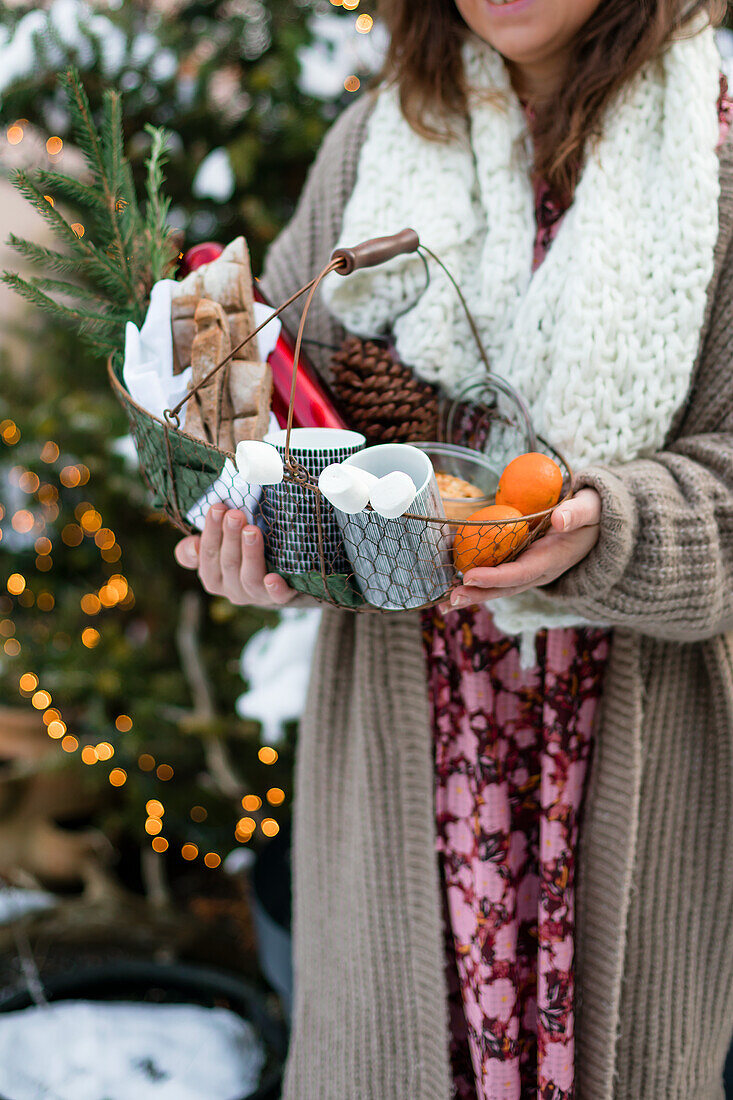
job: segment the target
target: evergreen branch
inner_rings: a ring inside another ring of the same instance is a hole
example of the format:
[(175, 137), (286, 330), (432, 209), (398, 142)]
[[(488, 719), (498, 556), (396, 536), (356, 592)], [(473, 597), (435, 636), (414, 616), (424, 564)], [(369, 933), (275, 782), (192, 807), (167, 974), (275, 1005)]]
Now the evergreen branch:
[(87, 321), (110, 323), (109, 317), (105, 314), (88, 313), (59, 303), (44, 293), (30, 282), (17, 275), (10, 273), (3, 273), (0, 277), (0, 281), (7, 284), (26, 300), (59, 319), (76, 324)]
[(146, 189), (147, 201), (145, 215), (145, 229), (149, 239), (151, 271), (153, 282), (165, 277), (169, 273), (175, 254), (175, 249), (172, 239), (173, 231), (167, 222), (170, 205), (170, 197), (164, 197), (163, 188), (166, 178), (162, 169), (168, 160), (168, 148), (169, 136), (164, 129), (154, 127), (149, 124), (145, 128), (152, 140), (151, 150), (147, 162)]
[(40, 169), (35, 172), (35, 179), (40, 187), (54, 193), (52, 197), (68, 201), (81, 208), (93, 208), (100, 212), (104, 212), (106, 208), (97, 190), (88, 184), (74, 178), (55, 171)]
[(59, 274), (70, 273), (80, 273), (84, 263), (83, 258), (69, 254), (65, 254), (11, 234), (8, 238), (8, 245), (25, 258), (47, 269)]
[[(109, 180), (106, 173), (103, 149), (92, 118), (89, 102), (77, 71), (69, 68), (60, 78), (65, 89), (71, 112), (74, 132), (102, 191), (112, 227), (114, 250), (130, 295), (134, 299), (137, 295), (128, 260), (128, 253), (119, 231), (118, 213), (114, 182)], [(121, 127), (121, 118), (117, 114), (116, 119)], [(113, 98), (116, 93), (109, 93)]]

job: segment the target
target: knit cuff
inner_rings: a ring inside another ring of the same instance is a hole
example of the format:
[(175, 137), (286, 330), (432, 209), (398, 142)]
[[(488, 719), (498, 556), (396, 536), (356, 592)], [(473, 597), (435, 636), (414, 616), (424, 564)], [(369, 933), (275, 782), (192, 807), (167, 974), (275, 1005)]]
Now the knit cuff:
[(551, 584), (542, 587), (542, 591), (554, 597), (577, 601), (588, 601), (597, 606), (603, 603), (603, 596), (618, 583), (628, 566), (634, 546), (638, 521), (636, 505), (632, 494), (623, 477), (608, 467), (594, 465), (574, 476), (573, 487), (576, 492), (585, 487), (593, 488), (600, 494), (602, 502), (599, 539), (594, 547), (586, 557)]

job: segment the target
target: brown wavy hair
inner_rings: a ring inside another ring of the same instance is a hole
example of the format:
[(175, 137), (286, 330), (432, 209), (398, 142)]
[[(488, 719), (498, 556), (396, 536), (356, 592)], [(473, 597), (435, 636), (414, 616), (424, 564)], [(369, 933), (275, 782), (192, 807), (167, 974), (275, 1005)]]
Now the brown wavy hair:
[[(686, 31), (691, 20), (703, 12), (714, 26), (722, 21), (726, 8), (725, 0), (603, 0), (572, 42), (567, 80), (551, 102), (533, 102), (534, 119), (532, 127), (535, 155), (534, 169), (559, 195), (572, 196), (579, 176), (588, 142), (599, 137), (605, 108), (621, 88), (649, 61), (658, 55), (674, 37)], [(466, 91), (460, 50), (468, 29), (453, 0), (378, 0), (378, 11), (391, 36), (382, 78), (399, 87), (403, 113), (414, 130), (428, 138), (441, 141), (450, 139), (453, 119), (466, 113)]]

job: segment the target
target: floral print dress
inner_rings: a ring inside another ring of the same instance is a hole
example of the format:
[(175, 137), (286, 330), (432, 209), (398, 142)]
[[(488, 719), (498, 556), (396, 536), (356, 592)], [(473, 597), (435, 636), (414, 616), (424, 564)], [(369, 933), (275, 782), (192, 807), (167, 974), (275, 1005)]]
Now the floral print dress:
[[(574, 894), (579, 822), (592, 744), (592, 733), (609, 651), (610, 632), (599, 629), (552, 629), (537, 634), (535, 667), (521, 669), (519, 639), (503, 635), (494, 625), (489, 605), (442, 615), (436, 608), (423, 613), (424, 639), (434, 728), (437, 840), (443, 882), (454, 1095), (461, 1100), (571, 1100), (574, 1095)], [(542, 262), (560, 225), (565, 208), (541, 180), (535, 185), (536, 225), (534, 268)], [(721, 142), (731, 122), (731, 102), (721, 77)]]

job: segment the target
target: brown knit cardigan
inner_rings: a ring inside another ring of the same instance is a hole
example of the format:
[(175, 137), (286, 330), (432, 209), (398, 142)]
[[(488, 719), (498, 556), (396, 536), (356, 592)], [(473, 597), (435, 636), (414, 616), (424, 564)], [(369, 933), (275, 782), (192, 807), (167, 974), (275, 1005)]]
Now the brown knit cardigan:
[[(581, 831), (577, 909), (577, 1096), (583, 1100), (720, 1100), (722, 1066), (733, 1028), (733, 642), (733, 527), (733, 141), (721, 148), (720, 233), (693, 384), (663, 450), (650, 459), (582, 471), (576, 483), (595, 486), (603, 500), (600, 540), (589, 556), (546, 590), (587, 618), (615, 626)], [(449, 1100), (451, 1090), (434, 815), (431, 728), (419, 614), (364, 615), (325, 610), (296, 760), (294, 859), (295, 1010), (284, 1097), (288, 1100)], [(365, 97), (343, 113), (325, 140), (294, 217), (270, 250), (262, 285), (271, 300), (280, 302), (323, 265), (340, 232), (344, 205), (352, 189), (371, 102)], [(332, 345), (343, 335), (318, 301), (309, 335)]]

